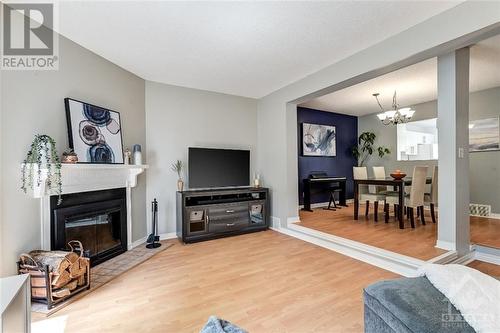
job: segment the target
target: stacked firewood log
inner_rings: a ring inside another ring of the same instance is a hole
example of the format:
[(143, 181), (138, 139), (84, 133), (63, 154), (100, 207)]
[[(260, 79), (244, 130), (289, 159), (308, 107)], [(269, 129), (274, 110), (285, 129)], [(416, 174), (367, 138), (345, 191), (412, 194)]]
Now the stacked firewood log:
[[(68, 296), (79, 287), (88, 284), (89, 274), (85, 274), (89, 272), (89, 259), (83, 257), (83, 249), (82, 244), (78, 241), (72, 241), (68, 243), (72, 251), (50, 251), (38, 250), (32, 251), (27, 254), (21, 254), (20, 258), (21, 268), (20, 273), (27, 273), (31, 274), (32, 298), (48, 298), (46, 285), (50, 284), (51, 297), (60, 298)], [(77, 244), (80, 251), (80, 255), (74, 252), (73, 245)], [(49, 281), (46, 281), (46, 274), (42, 274), (48, 269)]]

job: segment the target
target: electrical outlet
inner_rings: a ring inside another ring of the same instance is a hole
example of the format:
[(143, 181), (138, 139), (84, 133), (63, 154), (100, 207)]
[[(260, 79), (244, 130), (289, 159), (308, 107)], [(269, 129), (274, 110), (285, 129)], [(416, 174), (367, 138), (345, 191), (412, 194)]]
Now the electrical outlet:
[(464, 149), (463, 147), (459, 147), (458, 150), (458, 157), (460, 158), (464, 158)]

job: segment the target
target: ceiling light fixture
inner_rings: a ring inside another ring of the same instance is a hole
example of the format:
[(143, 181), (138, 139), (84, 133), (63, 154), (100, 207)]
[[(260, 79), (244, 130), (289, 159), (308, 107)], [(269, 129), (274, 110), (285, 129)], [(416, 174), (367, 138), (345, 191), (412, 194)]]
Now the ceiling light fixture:
[(399, 108), (397, 101), (396, 91), (395, 90), (393, 97), (392, 110), (385, 111), (377, 97), (381, 94), (377, 93), (372, 94), (375, 98), (379, 106), (383, 113), (377, 114), (378, 119), (385, 125), (393, 124), (394, 125), (406, 123), (411, 119), (415, 111), (409, 107)]

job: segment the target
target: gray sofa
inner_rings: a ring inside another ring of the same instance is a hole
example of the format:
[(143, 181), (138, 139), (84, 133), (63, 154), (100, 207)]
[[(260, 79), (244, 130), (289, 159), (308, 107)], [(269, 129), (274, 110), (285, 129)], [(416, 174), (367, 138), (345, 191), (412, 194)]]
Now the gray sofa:
[(410, 332), (432, 333), (437, 332), (459, 332), (464, 333), (475, 332), (473, 328), (464, 320), (460, 313), (447, 299), (444, 295), (431, 284), (427, 278), (423, 277), (405, 278), (378, 282), (367, 287), (364, 291), (364, 312), (365, 332), (369, 333)]

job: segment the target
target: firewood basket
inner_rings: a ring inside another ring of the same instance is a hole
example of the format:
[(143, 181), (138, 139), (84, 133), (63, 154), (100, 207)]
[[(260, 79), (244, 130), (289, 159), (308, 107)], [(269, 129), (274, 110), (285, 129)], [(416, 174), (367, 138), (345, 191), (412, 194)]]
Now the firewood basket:
[[(20, 259), (17, 263), (18, 267), (18, 274), (30, 274), (31, 286), (31, 299), (36, 302), (47, 304), (48, 311), (58, 304), (63, 302), (74, 296), (82, 291), (90, 289), (90, 260), (88, 257), (84, 257), (84, 253), (82, 245), (79, 241), (70, 241), (68, 244), (72, 252), (75, 252), (72, 243), (76, 243), (80, 251), (78, 260), (82, 260), (86, 261), (86, 268), (84, 273), (79, 276), (83, 276), (84, 282), (82, 285), (78, 285), (75, 289), (71, 290), (68, 295), (56, 296), (58, 291), (56, 291), (70, 283), (58, 288), (53, 287), (53, 282), (55, 275), (48, 264), (46, 265), (38, 265), (36, 261), (28, 254), (21, 254)], [(79, 277), (71, 277), (72, 281), (77, 279)]]

